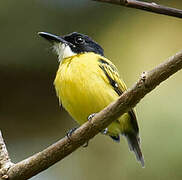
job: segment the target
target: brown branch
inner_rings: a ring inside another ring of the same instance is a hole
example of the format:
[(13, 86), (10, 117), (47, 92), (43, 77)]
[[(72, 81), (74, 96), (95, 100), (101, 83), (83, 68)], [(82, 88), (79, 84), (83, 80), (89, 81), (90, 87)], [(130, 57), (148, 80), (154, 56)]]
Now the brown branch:
[(9, 156), (5, 143), (3, 139), (1, 131), (0, 132), (0, 178), (5, 179), (7, 179), (7, 177), (6, 173), (8, 170), (13, 164), (10, 159)]
[[(102, 130), (108, 126), (112, 121), (120, 116), (136, 105), (145, 95), (151, 91), (162, 82), (168, 78), (182, 68), (182, 51), (171, 57), (167, 61), (161, 64), (152, 70), (147, 72), (142, 73), (140, 79), (134, 84), (132, 88), (129, 89), (120, 96), (117, 101), (114, 102), (100, 112), (96, 114), (92, 120), (85, 123), (72, 134), (71, 140), (66, 137), (42, 151), (10, 167), (8, 171), (3, 175), (10, 180), (24, 180), (29, 178), (33, 176), (46, 169), (57, 162), (61, 160), (70, 154), (90, 139), (92, 138)], [(4, 179), (1, 176), (0, 179)]]
[(104, 2), (118, 5), (134, 8), (155, 13), (160, 14), (171, 16), (179, 18), (182, 18), (182, 10), (177, 9), (164, 6), (160, 5), (159, 5), (153, 2), (151, 2), (153, 3), (143, 2), (139, 0), (92, 0), (95, 1)]

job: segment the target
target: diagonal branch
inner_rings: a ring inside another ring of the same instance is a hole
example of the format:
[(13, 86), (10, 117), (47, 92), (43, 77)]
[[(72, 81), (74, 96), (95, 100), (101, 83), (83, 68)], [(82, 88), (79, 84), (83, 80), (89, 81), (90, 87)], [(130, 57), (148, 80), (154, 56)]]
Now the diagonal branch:
[(92, 0), (95, 1), (104, 2), (118, 5), (134, 8), (155, 13), (160, 14), (171, 16), (179, 18), (182, 18), (182, 10), (177, 9), (164, 6), (156, 4), (157, 3), (151, 2), (153, 3), (144, 2), (137, 0)]
[[(167, 61), (157, 66), (157, 67), (150, 71), (142, 73), (141, 77), (139, 79), (133, 86), (133, 87), (124, 92), (116, 101), (112, 103), (100, 112), (96, 114), (92, 120), (85, 123), (72, 134), (71, 140), (65, 137), (57, 142), (46, 149), (10, 167), (8, 171), (3, 175), (10, 180), (24, 180), (29, 178), (33, 176), (46, 169), (57, 162), (63, 159), (74, 151), (109, 125), (112, 121), (120, 116), (132, 108), (147, 94), (151, 91), (157, 86), (179, 70), (182, 69), (182, 51), (171, 57)], [(0, 180), (4, 178), (0, 176)]]

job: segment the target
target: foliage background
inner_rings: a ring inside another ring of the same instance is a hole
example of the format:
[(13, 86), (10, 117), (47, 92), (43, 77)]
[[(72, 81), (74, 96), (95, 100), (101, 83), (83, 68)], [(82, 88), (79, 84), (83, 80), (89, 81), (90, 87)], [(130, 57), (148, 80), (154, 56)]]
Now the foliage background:
[[(128, 8), (95, 2), (88, 0), (41, 0), (17, 1), (7, 0), (0, 3), (0, 50), (0, 128), (3, 132), (12, 160), (17, 162), (43, 149), (64, 136), (68, 130), (77, 125), (64, 110), (58, 106), (58, 101), (54, 92), (53, 82), (58, 65), (56, 56), (52, 53), (48, 43), (38, 37), (37, 32), (44, 31), (60, 34), (65, 34), (75, 31), (81, 32), (89, 35), (105, 48), (105, 55), (115, 63), (129, 87), (137, 80), (142, 71), (150, 70), (165, 59), (180, 50), (182, 46), (182, 23), (180, 19), (159, 15)], [(33, 178), (35, 180), (43, 179), (62, 180), (90, 180), (95, 179), (104, 180), (109, 179), (122, 180), (128, 180), (132, 179), (139, 180), (145, 179), (166, 180), (170, 179), (177, 180), (182, 179), (182, 157), (181, 159), (182, 145), (181, 141), (182, 135), (181, 131), (182, 125), (181, 97), (182, 85), (182, 72), (178, 72), (175, 76), (166, 81), (141, 101), (137, 107), (143, 153), (145, 157), (146, 166), (143, 170), (136, 161), (134, 155), (129, 152), (126, 141), (122, 139), (120, 144), (115, 143), (109, 138), (99, 135), (91, 141), (88, 148), (81, 148), (60, 162)], [(182, 9), (182, 2), (178, 0), (157, 0), (155, 2)]]

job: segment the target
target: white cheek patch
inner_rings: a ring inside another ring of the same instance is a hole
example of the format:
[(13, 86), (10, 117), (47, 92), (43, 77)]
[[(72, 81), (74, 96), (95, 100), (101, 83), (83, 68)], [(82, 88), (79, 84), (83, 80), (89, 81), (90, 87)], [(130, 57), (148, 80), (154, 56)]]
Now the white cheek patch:
[(53, 47), (53, 48), (57, 54), (60, 62), (62, 60), (65, 58), (70, 57), (75, 55), (77, 54), (73, 52), (69, 46), (69, 45), (62, 43), (63, 44), (59, 43), (60, 44), (56, 43), (55, 43)]

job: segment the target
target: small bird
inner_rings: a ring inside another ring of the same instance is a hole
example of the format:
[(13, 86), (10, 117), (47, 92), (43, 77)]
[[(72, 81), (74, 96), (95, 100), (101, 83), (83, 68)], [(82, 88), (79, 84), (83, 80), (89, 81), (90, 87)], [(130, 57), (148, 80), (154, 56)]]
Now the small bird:
[[(104, 51), (102, 47), (88, 36), (80, 33), (75, 32), (62, 36), (58, 36), (50, 33), (44, 32), (37, 33), (42, 37), (51, 42), (55, 51), (58, 56), (58, 59), (60, 63), (56, 76), (54, 83), (57, 95), (60, 103), (69, 113), (80, 125), (84, 123), (95, 113), (100, 111), (112, 102), (116, 100), (127, 88), (124, 82), (120, 77), (117, 69), (113, 63), (104, 56)], [(111, 137), (114, 141), (119, 142), (120, 140), (120, 135), (125, 136), (128, 142), (130, 150), (134, 152), (138, 161), (139, 161), (144, 168), (144, 160), (140, 146), (139, 130), (135, 113), (134, 109), (133, 109), (126, 113), (125, 113), (120, 117), (109, 125), (102, 133)]]

